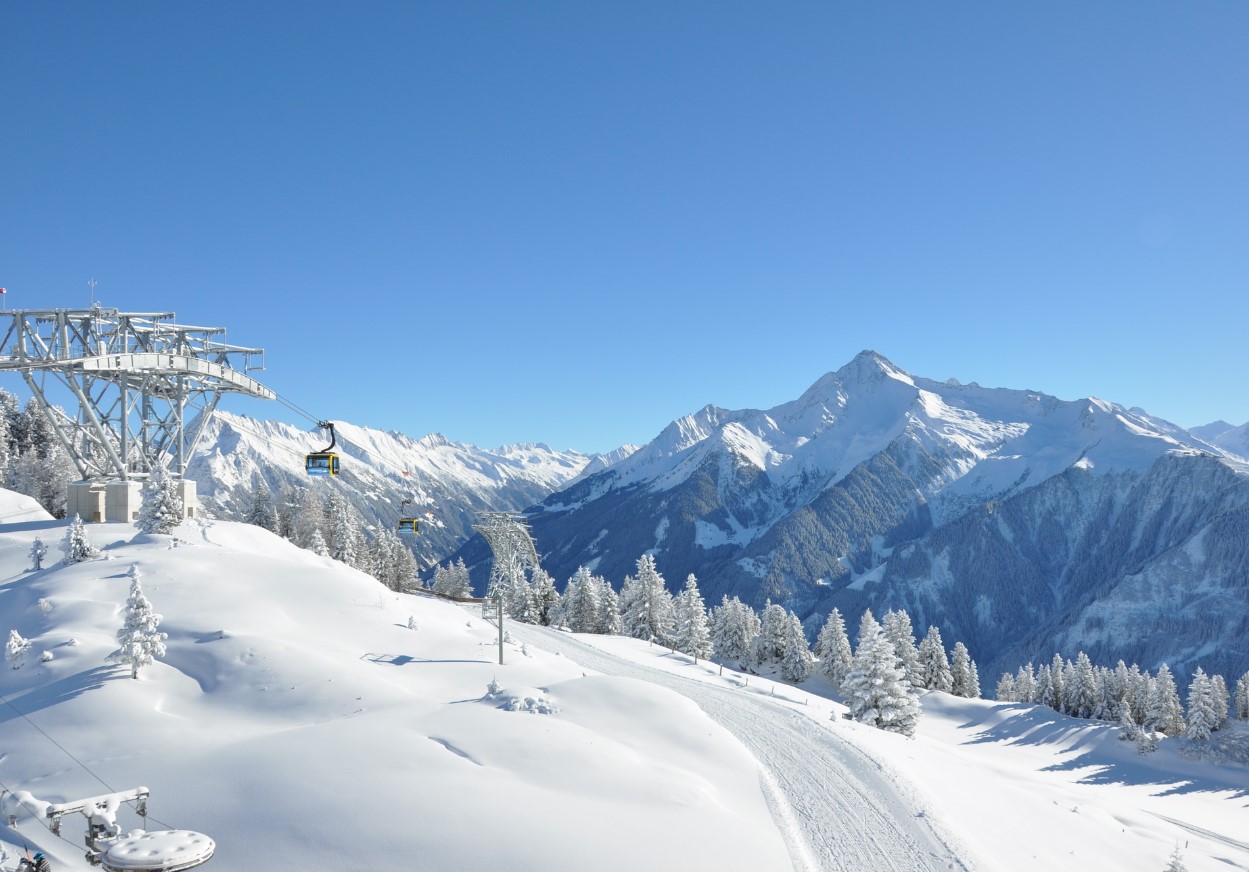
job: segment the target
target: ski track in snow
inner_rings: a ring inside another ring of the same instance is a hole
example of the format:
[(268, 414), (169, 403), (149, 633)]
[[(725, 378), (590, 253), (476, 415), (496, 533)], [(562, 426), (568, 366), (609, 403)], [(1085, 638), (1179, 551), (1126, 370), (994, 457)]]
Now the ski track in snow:
[(866, 869), (896, 872), (972, 869), (956, 856), (927, 823), (925, 813), (901, 795), (876, 763), (834, 730), (765, 697), (735, 691), (622, 660), (564, 633), (512, 622), (507, 629), (514, 638), (560, 654), (581, 665), (607, 675), (631, 678), (657, 684), (691, 699), (714, 721), (735, 735), (760, 763), (763, 794), (792, 858), (794, 872), (861, 872)]

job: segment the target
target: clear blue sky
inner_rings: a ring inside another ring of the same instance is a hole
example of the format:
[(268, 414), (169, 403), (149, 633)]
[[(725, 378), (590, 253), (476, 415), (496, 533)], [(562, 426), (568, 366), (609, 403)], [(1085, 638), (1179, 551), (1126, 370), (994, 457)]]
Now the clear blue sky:
[[(915, 374), (1119, 401), (1185, 425), (1249, 419), (1249, 5), (1242, 3), (626, 3), (12, 2), (0, 4), (0, 276), (9, 309), (87, 305), (92, 275), (99, 301), (126, 310), (173, 310), (184, 323), (228, 326), (230, 342), (266, 348), (265, 383), (316, 415), (419, 435), (433, 431), (488, 447), (520, 440), (593, 451), (651, 439), (669, 420), (705, 405), (764, 408), (783, 402), (868, 347)], [(223, 407), (303, 423), (277, 404), (224, 402)]]

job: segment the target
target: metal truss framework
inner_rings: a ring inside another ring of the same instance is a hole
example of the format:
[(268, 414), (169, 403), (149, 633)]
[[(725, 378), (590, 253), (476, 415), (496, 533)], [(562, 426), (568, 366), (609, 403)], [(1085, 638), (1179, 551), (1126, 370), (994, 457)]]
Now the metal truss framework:
[[(273, 400), (275, 393), (245, 373), (263, 368), (263, 350), (227, 345), (213, 338), (225, 335), (225, 328), (188, 326), (171, 323), (175, 313), (125, 313), (98, 305), (85, 309), (19, 310), (1, 313), (12, 320), (0, 343), (0, 370), (20, 371), (60, 442), (85, 480), (143, 479), (161, 465), (180, 478), (222, 394), (232, 392)], [(47, 376), (67, 389), (78, 401), (78, 413), (73, 418), (54, 405), (47, 393)], [(201, 411), (190, 433), (184, 418), (188, 405)]]
[(493, 554), (493, 562), (487, 592), (487, 599), (493, 597), (502, 584), (506, 587), (512, 573), (527, 569), (531, 571), (539, 567), (539, 560), (533, 540), (522, 516), (511, 512), (483, 512), (478, 515), (480, 522), (473, 525), (473, 529), (485, 538)]

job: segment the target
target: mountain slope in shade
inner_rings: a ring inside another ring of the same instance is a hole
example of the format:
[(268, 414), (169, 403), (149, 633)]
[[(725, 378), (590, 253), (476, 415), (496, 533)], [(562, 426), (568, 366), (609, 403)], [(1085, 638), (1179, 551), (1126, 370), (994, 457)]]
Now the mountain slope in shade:
[(276, 497), (284, 485), (331, 487), (348, 498), (370, 524), (388, 528), (396, 523), (403, 498), (411, 496), (422, 517), (430, 513), (413, 548), (426, 563), (441, 559), (469, 536), (478, 511), (518, 511), (581, 476), (587, 469), (607, 469), (616, 458), (629, 455), (630, 445), (608, 455), (588, 455), (572, 451), (557, 451), (539, 443), (525, 443), (487, 450), (432, 434), (416, 439), (393, 431), (387, 432), (336, 422), (336, 452), (340, 453), (342, 473), (331, 481), (310, 479), (303, 471), (305, 453), (325, 449), (327, 440), (322, 430), (307, 431), (285, 424), (218, 412), (212, 418), (186, 476), (196, 481), (200, 500), (211, 513), (226, 518), (241, 517), (249, 505), (255, 476), (263, 478)]
[[(987, 664), (1009, 655), (1001, 614), (1035, 629), (1031, 650), (1105, 641), (1104, 653), (1131, 648), (1088, 631), (1078, 638), (1059, 632), (1131, 574), (1144, 572), (1198, 529), (1235, 510), (1246, 484), (1245, 463), (1146, 411), (1091, 398), (1065, 402), (1037, 391), (987, 388), (912, 376), (876, 353), (864, 351), (842, 369), (821, 378), (797, 400), (766, 410), (727, 410), (710, 405), (669, 425), (655, 440), (607, 470), (583, 478), (545, 500), (532, 514), (532, 527), (545, 565), (562, 583), (584, 564), (619, 584), (643, 552), (652, 552), (673, 589), (692, 571), (710, 602), (736, 594), (760, 607), (769, 597), (799, 611), (812, 630), (834, 604), (848, 612), (906, 604), (956, 637), (981, 643), (973, 652)], [(483, 581), (489, 554), (474, 540), (461, 552)], [(1022, 514), (1019, 531), (983, 520), (999, 507)], [(1232, 621), (1198, 630), (1191, 630), (1229, 639)], [(1196, 649), (1174, 637), (1173, 656), (1196, 657)], [(1036, 589), (1025, 597), (1010, 581), (1016, 573)], [(1001, 565), (995, 584), (972, 597), (971, 592)], [(917, 591), (944, 579), (939, 596), (921, 598)], [(1226, 498), (1196, 484), (1206, 480), (1221, 482)], [(1143, 643), (1132, 650), (1153, 657), (1165, 648)], [(1036, 541), (1030, 549), (1016, 543), (1026, 526)], [(1143, 539), (1123, 532), (1136, 526), (1156, 531)], [(986, 628), (972, 633), (968, 609)], [(986, 537), (975, 531), (986, 525), (999, 533)]]

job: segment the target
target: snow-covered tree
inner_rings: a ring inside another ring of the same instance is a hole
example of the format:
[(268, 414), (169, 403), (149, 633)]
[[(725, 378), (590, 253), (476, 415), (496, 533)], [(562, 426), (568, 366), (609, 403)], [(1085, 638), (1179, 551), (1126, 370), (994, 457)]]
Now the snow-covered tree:
[(816, 640), (815, 655), (819, 661), (819, 672), (836, 688), (840, 688), (841, 684), (852, 665), (853, 655), (847, 634), (843, 617), (838, 609), (834, 607), (830, 612)]
[(157, 465), (142, 492), (142, 501), (136, 524), (137, 528), (144, 533), (169, 534), (185, 519), (185, 508), (182, 500), (178, 493), (177, 482), (169, 476), (164, 467)]
[(1072, 716), (1080, 718), (1091, 718), (1098, 699), (1095, 672), (1091, 662), (1085, 652), (1079, 650), (1076, 660), (1070, 665), (1070, 669), (1064, 680), (1064, 711)]
[(471, 582), (469, 572), (461, 557), (452, 563), (448, 563), (445, 567), (440, 565), (435, 570), (432, 588), (435, 592), (449, 596), (464, 597), (471, 597)]
[(61, 546), (64, 553), (64, 559), (66, 563), (78, 563), (97, 557), (100, 553), (91, 543), (87, 536), (83, 522), (79, 516), (75, 515), (67, 529)]
[(951, 671), (952, 681), (951, 692), (957, 696), (969, 698), (979, 698), (980, 692), (977, 669), (965, 645), (960, 641), (955, 644), (951, 656)]
[(1016, 701), (1020, 702), (1031, 703), (1035, 701), (1037, 690), (1036, 680), (1034, 675), (1032, 661), (1017, 670), (1014, 684)]
[(1150, 682), (1147, 710), (1144, 721), (1144, 726), (1168, 736), (1177, 736), (1183, 733), (1185, 729), (1182, 707), (1177, 687), (1168, 665), (1164, 663), (1159, 669), (1157, 674)]
[(330, 495), (327, 511), (329, 531), (326, 540), (330, 555), (333, 559), (354, 567), (358, 559), (357, 547), (360, 534), (354, 514), (348, 501), (337, 491)]
[(1242, 720), (1249, 720), (1249, 672), (1246, 672), (1237, 682), (1235, 696), (1235, 710), (1236, 718)]
[(11, 664), (13, 669), (18, 669), (22, 664), (25, 653), (32, 647), (32, 642), (22, 637), (16, 629), (12, 629), (5, 647), (6, 658)]
[(42, 570), (42, 563), (48, 552), (47, 546), (42, 542), (41, 538), (36, 537), (33, 542), (29, 553), (34, 571)]
[(645, 553), (636, 562), (636, 575), (626, 578), (620, 594), (621, 622), (624, 633), (631, 637), (646, 640), (653, 639), (666, 645), (672, 634), (674, 605), (672, 596), (668, 593), (664, 579), (657, 569), (653, 555)]
[(1183, 857), (1178, 842), (1169, 858), (1168, 865), (1162, 872), (1187, 872), (1187, 867), (1183, 862)]
[(905, 609), (889, 610), (882, 621), (882, 630), (893, 646), (900, 665), (906, 673), (909, 681), (919, 690), (926, 687), (923, 677), (911, 620)]
[(716, 656), (723, 662), (737, 663), (740, 668), (751, 662), (755, 638), (759, 635), (761, 622), (757, 613), (748, 605), (743, 603), (736, 597), (729, 598), (726, 594), (722, 599), (722, 603), (712, 611), (711, 622), (712, 641)]
[(278, 516), (270, 489), (264, 478), (258, 474), (253, 477), (252, 497), (245, 520), (248, 523), (276, 533), (279, 529)]
[(786, 617), (786, 621), (782, 636), (782, 651), (780, 659), (781, 676), (787, 681), (798, 683), (807, 680), (813, 668), (814, 659), (806, 640), (805, 632), (801, 622), (795, 613), (789, 612)]
[(864, 612), (860, 626), (858, 646), (851, 669), (842, 683), (842, 691), (852, 719), (890, 731), (912, 736), (919, 720), (920, 710), (917, 694), (901, 667), (896, 664), (896, 655), (892, 645), (869, 610)]
[(674, 639), (677, 649), (697, 659), (710, 657), (713, 651), (708, 617), (704, 601), (698, 588), (696, 576), (691, 572), (687, 577), (685, 587), (675, 599)]
[(310, 533), (310, 537), (307, 544), (304, 547), (320, 557), (329, 557), (330, 555), (328, 547), (320, 530), (314, 528)]
[(929, 626), (927, 633), (918, 648), (917, 655), (921, 687), (949, 693), (954, 685), (950, 666), (939, 629), (935, 626)]
[(121, 647), (110, 656), (111, 661), (131, 666), (132, 678), (137, 678), (139, 668), (152, 663), (154, 658), (164, 656), (167, 634), (158, 630), (161, 616), (153, 612), (151, 605), (142, 591), (139, 574), (136, 566), (132, 566), (130, 592), (126, 605), (125, 624), (116, 634)]
[(325, 530), (327, 523), (325, 504), (321, 495), (321, 489), (317, 484), (300, 489), (291, 521), (293, 525), (293, 540), (299, 547), (313, 551), (314, 532), (319, 539), (322, 547), (326, 552), (327, 557), (329, 553)]
[(1219, 718), (1215, 708), (1215, 701), (1210, 679), (1201, 667), (1197, 667), (1190, 684), (1188, 696), (1187, 723), (1184, 734), (1187, 738), (1198, 741), (1208, 740), (1210, 733), (1218, 728)]
[(754, 641), (753, 661), (759, 666), (778, 665), (784, 653), (786, 628), (788, 624), (788, 613), (783, 606), (767, 601), (762, 613), (759, 632)]
[(558, 609), (560, 597), (553, 577), (539, 566), (534, 568), (531, 575), (531, 586), (533, 590), (537, 611), (537, 622), (545, 626), (549, 626), (554, 614)]
[(620, 635), (622, 625), (619, 596), (608, 581), (603, 577), (595, 576), (594, 581), (597, 589), (598, 611), (597, 627), (594, 632), (605, 635)]
[(1017, 702), (1014, 676), (1009, 672), (1004, 672), (1000, 678), (996, 686), (994, 696), (997, 701), (1008, 702)]
[(1217, 721), (1214, 730), (1222, 729), (1227, 726), (1229, 711), (1229, 694), (1224, 677), (1218, 674), (1210, 675), (1211, 690)]

